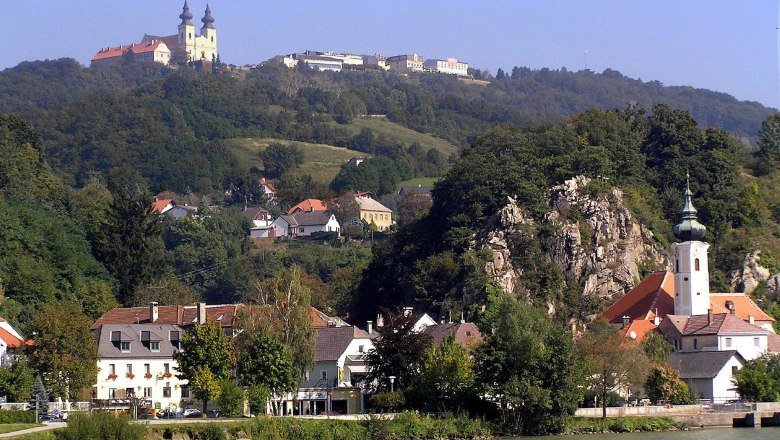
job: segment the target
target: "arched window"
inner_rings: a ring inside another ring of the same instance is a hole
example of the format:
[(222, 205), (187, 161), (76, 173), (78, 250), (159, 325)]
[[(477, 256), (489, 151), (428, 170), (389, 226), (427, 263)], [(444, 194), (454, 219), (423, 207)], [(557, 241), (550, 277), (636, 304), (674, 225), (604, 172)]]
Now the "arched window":
[(694, 260), (694, 265), (695, 271), (699, 271), (700, 269), (700, 262), (698, 258)]

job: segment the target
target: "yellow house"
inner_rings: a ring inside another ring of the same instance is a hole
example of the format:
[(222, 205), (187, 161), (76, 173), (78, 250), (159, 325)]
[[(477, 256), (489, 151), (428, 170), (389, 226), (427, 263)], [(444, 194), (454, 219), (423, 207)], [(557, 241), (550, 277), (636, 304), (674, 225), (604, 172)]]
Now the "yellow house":
[(355, 199), (359, 206), (360, 214), (360, 219), (376, 226), (378, 231), (385, 231), (389, 229), (394, 222), (391, 210), (372, 198), (371, 197), (371, 193), (364, 192), (355, 194)]

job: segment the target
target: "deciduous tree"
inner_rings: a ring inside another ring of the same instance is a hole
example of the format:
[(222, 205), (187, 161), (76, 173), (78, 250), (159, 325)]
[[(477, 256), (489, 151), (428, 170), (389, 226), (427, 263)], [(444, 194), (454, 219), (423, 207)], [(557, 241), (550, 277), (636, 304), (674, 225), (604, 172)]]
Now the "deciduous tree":
[[(294, 391), (297, 387), (301, 378), (300, 371), (294, 363), (292, 355), (278, 340), (262, 331), (258, 331), (251, 335), (245, 336), (240, 353), (238, 363), (238, 378), (242, 383), (251, 387), (261, 387), (267, 390), (266, 396), (272, 398), (279, 398), (285, 393)], [(277, 400), (274, 400), (274, 411), (278, 414)]]
[(374, 344), (375, 348), (366, 354), (366, 363), (369, 369), (366, 379), (367, 384), (374, 387), (378, 390), (390, 390), (390, 376), (394, 376), (394, 389), (403, 389), (409, 386), (419, 375), (421, 362), (426, 351), (430, 346), (431, 340), (429, 335), (416, 333), (414, 329), (415, 319), (412, 315), (406, 316), (398, 312), (387, 314), (384, 326), (377, 328), (379, 335)]

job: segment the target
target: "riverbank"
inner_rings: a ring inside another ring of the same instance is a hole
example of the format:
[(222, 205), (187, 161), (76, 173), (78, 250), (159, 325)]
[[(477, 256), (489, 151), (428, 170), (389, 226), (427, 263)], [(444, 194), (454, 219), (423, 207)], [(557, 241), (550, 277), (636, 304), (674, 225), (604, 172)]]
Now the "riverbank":
[(591, 418), (575, 417), (569, 423), (567, 429), (569, 434), (615, 433), (638, 432), (651, 432), (685, 430), (689, 427), (686, 423), (677, 421), (667, 417), (624, 417), (600, 418)]

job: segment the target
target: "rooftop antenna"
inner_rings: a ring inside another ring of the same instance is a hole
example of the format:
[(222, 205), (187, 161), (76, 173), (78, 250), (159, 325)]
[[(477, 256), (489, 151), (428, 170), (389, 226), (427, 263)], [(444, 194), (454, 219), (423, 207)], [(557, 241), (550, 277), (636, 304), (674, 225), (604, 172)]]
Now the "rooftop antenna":
[(584, 60), (585, 70), (588, 70), (588, 52), (587, 48), (584, 52)]

